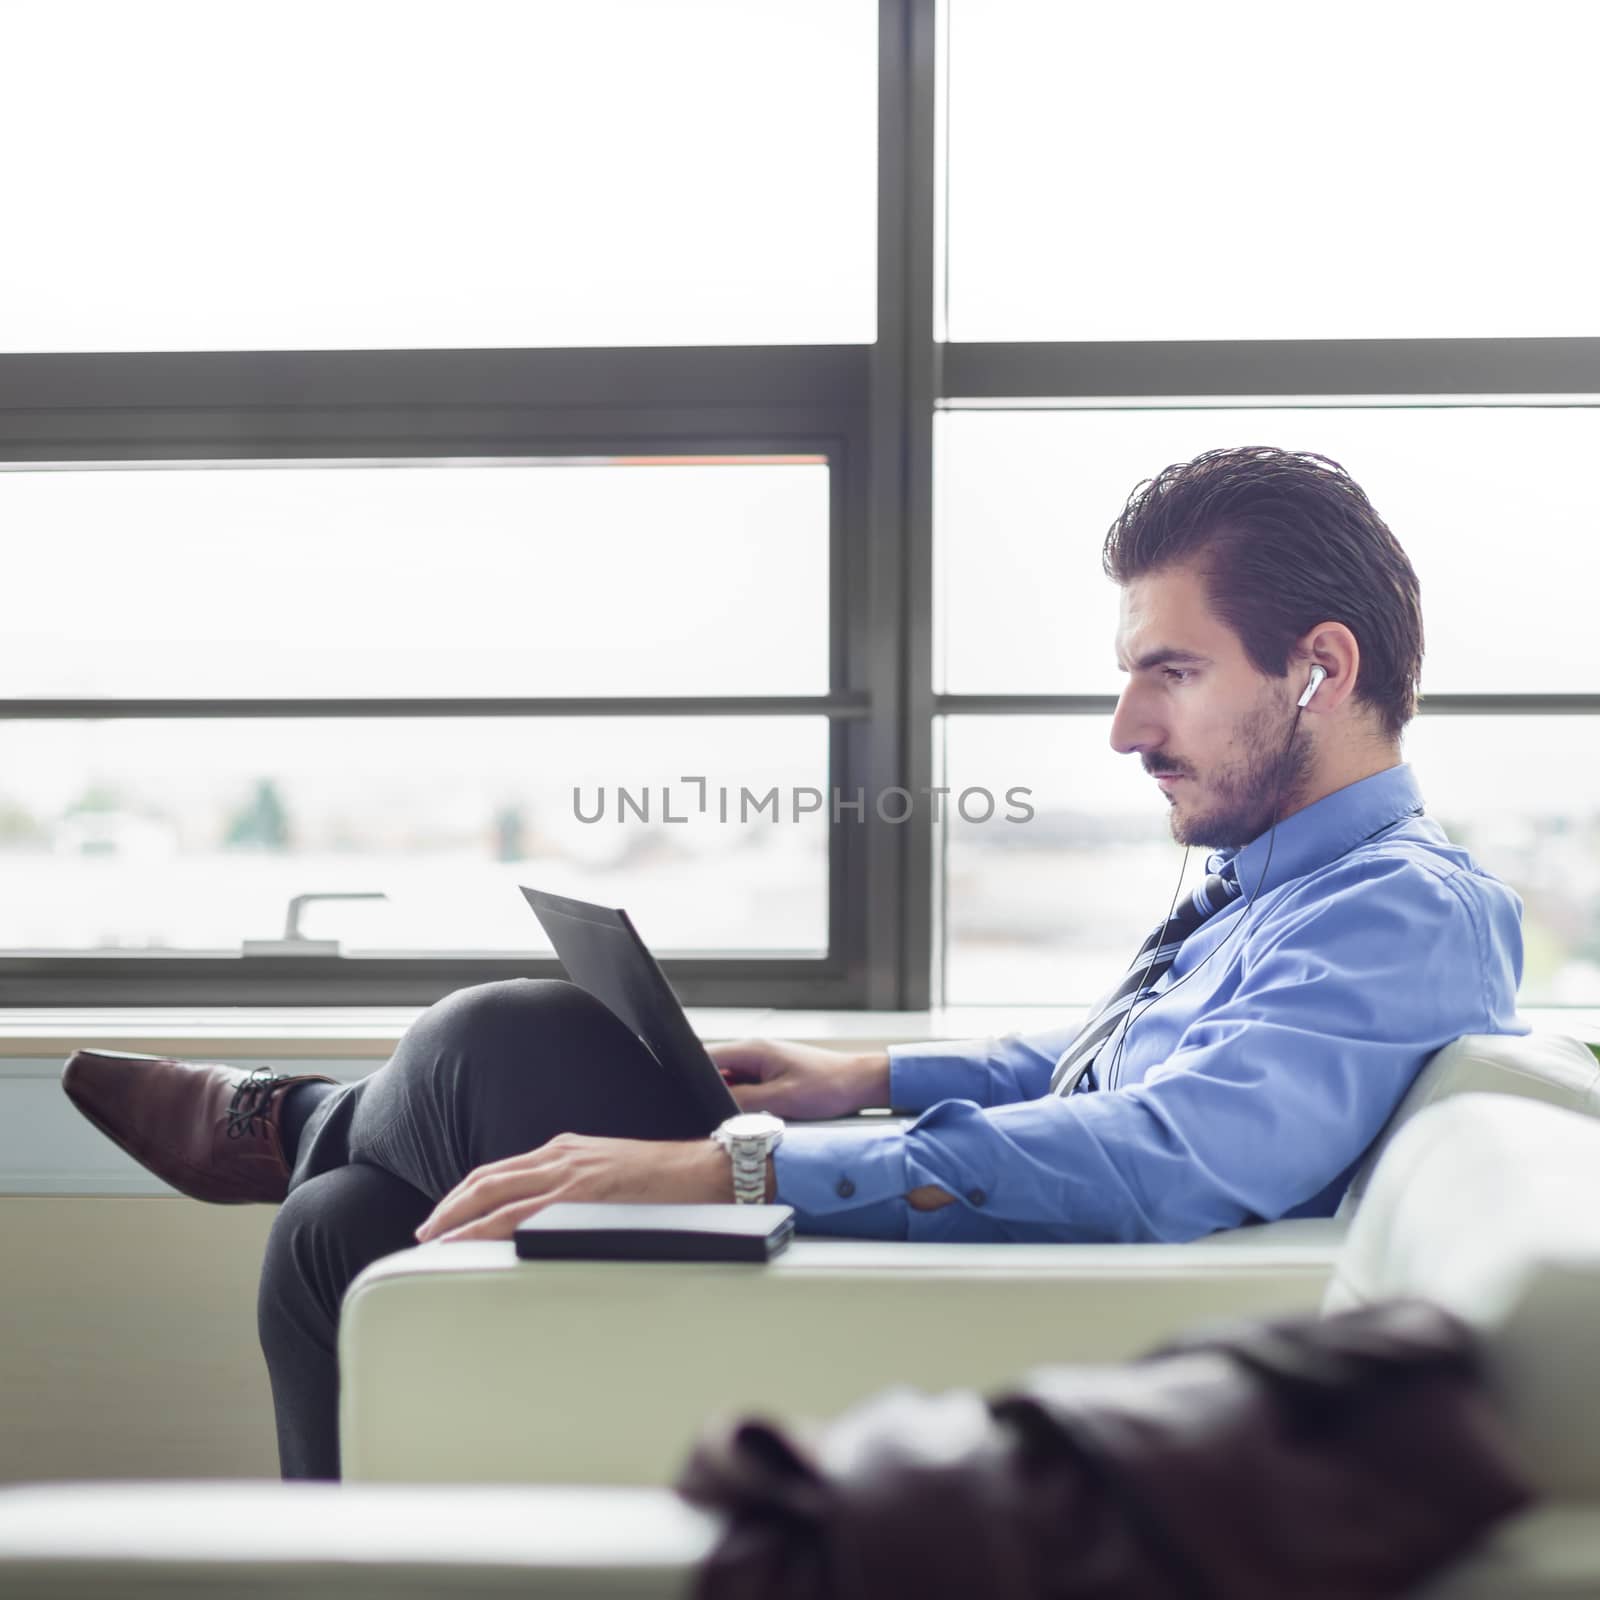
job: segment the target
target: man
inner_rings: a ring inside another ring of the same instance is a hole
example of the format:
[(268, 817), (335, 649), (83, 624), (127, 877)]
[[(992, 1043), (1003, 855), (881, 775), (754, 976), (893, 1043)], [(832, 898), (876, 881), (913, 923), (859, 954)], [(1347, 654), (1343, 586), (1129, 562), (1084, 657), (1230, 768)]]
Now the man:
[[(766, 1163), (766, 1193), (793, 1205), (808, 1232), (921, 1239), (1180, 1240), (1258, 1219), (1331, 1213), (1353, 1169), (1428, 1055), (1462, 1033), (1523, 1031), (1513, 1012), (1521, 965), (1520, 902), (1429, 821), (1398, 741), (1414, 709), (1423, 643), (1417, 580), (1407, 559), (1356, 483), (1325, 458), (1254, 448), (1211, 452), (1140, 485), (1105, 540), (1104, 567), (1122, 589), (1117, 657), (1128, 678), (1111, 725), (1112, 746), (1139, 759), (1166, 795), (1175, 839), (1212, 848), (1205, 883), (1171, 913), (1082, 1029), (854, 1054), (758, 1040), (713, 1049), (742, 1107), (818, 1120), (885, 1103), (925, 1113), (908, 1129), (789, 1127)], [(420, 1240), (508, 1238), (517, 1222), (555, 1200), (731, 1201), (730, 1160), (620, 1021), (572, 985), (521, 980), (458, 991), (422, 1014), (384, 1067), (356, 1085), (81, 1051), (66, 1067), (65, 1087), (87, 1116), (171, 1184), (202, 1199), (282, 1202), (265, 1252), (259, 1309), (286, 1477), (338, 1475), (336, 1329), (343, 1291), (368, 1262)]]

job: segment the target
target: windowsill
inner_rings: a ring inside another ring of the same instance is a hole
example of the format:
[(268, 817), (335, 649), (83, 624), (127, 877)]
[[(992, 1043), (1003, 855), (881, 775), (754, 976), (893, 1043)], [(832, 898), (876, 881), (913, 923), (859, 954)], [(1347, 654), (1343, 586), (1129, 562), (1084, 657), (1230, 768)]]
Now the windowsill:
[[(385, 1060), (408, 1025), (422, 1012), (422, 1007), (307, 1007), (23, 1008), (0, 1010), (0, 1062), (63, 1056), (75, 1048), (93, 1045), (187, 1058), (274, 1058), (282, 1060)], [(921, 1012), (816, 1011), (737, 1008), (688, 1008), (687, 1015), (700, 1036), (708, 1040), (760, 1036), (860, 1047), (907, 1041), (973, 1037), (1070, 1021), (1083, 1007), (965, 1007)]]
[[(61, 1063), (77, 1047), (94, 1046), (250, 1066), (285, 1066), (351, 1083), (383, 1062), (421, 1007), (333, 1008), (153, 1008), (0, 1010), (0, 1196), (171, 1197), (171, 1191), (74, 1112), (59, 1088)], [(848, 1049), (896, 1042), (964, 1038), (1069, 1024), (1082, 1016), (1083, 1007), (955, 1007), (923, 1013), (694, 1009), (688, 1015), (705, 1039), (753, 1035), (796, 1039)], [(1564, 1009), (1529, 1008), (1523, 1014), (1532, 1027), (1600, 1042), (1600, 1007)]]
[[(384, 1060), (421, 1007), (312, 1007), (19, 1008), (0, 1011), (0, 1062), (49, 1060), (91, 1045), (192, 1058), (273, 1058), (281, 1060), (356, 1061)], [(924, 1012), (822, 1011), (692, 1008), (687, 1013), (697, 1032), (706, 1040), (760, 1035), (842, 1046), (978, 1037), (1067, 1023), (1084, 1010), (1080, 1006), (1018, 1006), (948, 1007)], [(1536, 1029), (1570, 1034), (1586, 1041), (1600, 1041), (1600, 1007), (1524, 1007), (1521, 1014)]]

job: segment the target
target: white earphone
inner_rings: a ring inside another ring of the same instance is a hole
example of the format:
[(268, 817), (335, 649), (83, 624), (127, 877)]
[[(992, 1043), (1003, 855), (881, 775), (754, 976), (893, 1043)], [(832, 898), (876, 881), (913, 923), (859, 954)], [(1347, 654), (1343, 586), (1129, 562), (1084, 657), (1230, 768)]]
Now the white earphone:
[(1310, 669), (1310, 677), (1306, 688), (1297, 701), (1297, 706), (1303, 708), (1307, 705), (1327, 676), (1326, 670), (1319, 664), (1313, 664)]

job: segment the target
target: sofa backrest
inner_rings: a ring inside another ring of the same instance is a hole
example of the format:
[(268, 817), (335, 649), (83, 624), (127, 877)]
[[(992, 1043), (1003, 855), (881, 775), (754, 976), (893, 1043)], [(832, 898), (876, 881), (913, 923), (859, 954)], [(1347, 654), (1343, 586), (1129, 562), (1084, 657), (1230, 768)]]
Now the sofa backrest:
[(1484, 1335), (1489, 1375), (1540, 1488), (1553, 1497), (1600, 1500), (1600, 1242), (1600, 1120), (1526, 1098), (1471, 1093), (1431, 1106), (1398, 1131), (1379, 1163), (1335, 1265), (1323, 1308), (1331, 1311), (1392, 1296), (1420, 1296), (1442, 1304)]
[(1406, 1124), (1427, 1107), (1454, 1096), (1471, 1093), (1507, 1095), (1540, 1100), (1593, 1117), (1600, 1116), (1600, 1063), (1586, 1045), (1563, 1035), (1536, 1032), (1523, 1035), (1466, 1035), (1435, 1053), (1427, 1062), (1359, 1166), (1344, 1195), (1338, 1214), (1347, 1219), (1360, 1207), (1372, 1177), (1390, 1142)]

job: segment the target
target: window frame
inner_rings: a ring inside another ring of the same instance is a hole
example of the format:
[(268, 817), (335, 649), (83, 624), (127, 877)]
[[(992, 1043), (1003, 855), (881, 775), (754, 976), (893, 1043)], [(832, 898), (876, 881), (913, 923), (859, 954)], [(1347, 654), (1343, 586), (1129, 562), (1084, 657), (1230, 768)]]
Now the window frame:
[[(1177, 341), (963, 341), (939, 343), (930, 409), (1119, 409), (1166, 405), (1471, 403), (1600, 406), (1600, 337), (1523, 337), (1517, 338)], [(941, 731), (957, 716), (1054, 714), (1111, 718), (1117, 700), (1105, 694), (934, 693), (931, 650), (913, 655), (908, 695)], [(938, 131), (922, 154), (928, 166), (918, 179), (931, 194), (943, 197), (948, 122), (949, 0), (912, 0), (920, 27), (937, 40), (935, 63), (912, 73), (912, 93), (926, 101), (925, 116)], [(1418, 715), (1600, 714), (1600, 693), (1429, 694)], [(935, 999), (943, 1000), (944, 930), (948, 926), (942, 840), (931, 846), (922, 878), (932, 902), (922, 915), (932, 934), (927, 952)], [(938, 270), (930, 316), (937, 333), (948, 327), (945, 217), (933, 217), (926, 238), (927, 254)], [(918, 574), (930, 574), (916, 598), (927, 617), (932, 615), (932, 518), (913, 522)], [(939, 733), (928, 748), (929, 772)]]
[[(0, 460), (6, 463), (415, 460), (458, 461), (580, 455), (822, 455), (829, 466), (829, 686), (822, 695), (40, 699), (0, 699), (2, 719), (504, 716), (827, 716), (830, 781), (851, 793), (889, 733), (872, 676), (884, 667), (869, 646), (882, 627), (871, 611), (865, 565), (867, 352), (862, 346), (460, 352), (420, 351), (0, 357)], [(0, 991), (7, 1005), (426, 1003), (464, 984), (561, 972), (553, 958), (215, 956), (54, 952), (0, 959)], [(866, 822), (829, 821), (828, 954), (820, 959), (752, 956), (663, 962), (687, 1002), (702, 1005), (831, 1007), (862, 1003), (870, 960), (861, 902), (848, 886), (865, 881), (884, 826), (868, 809)]]

